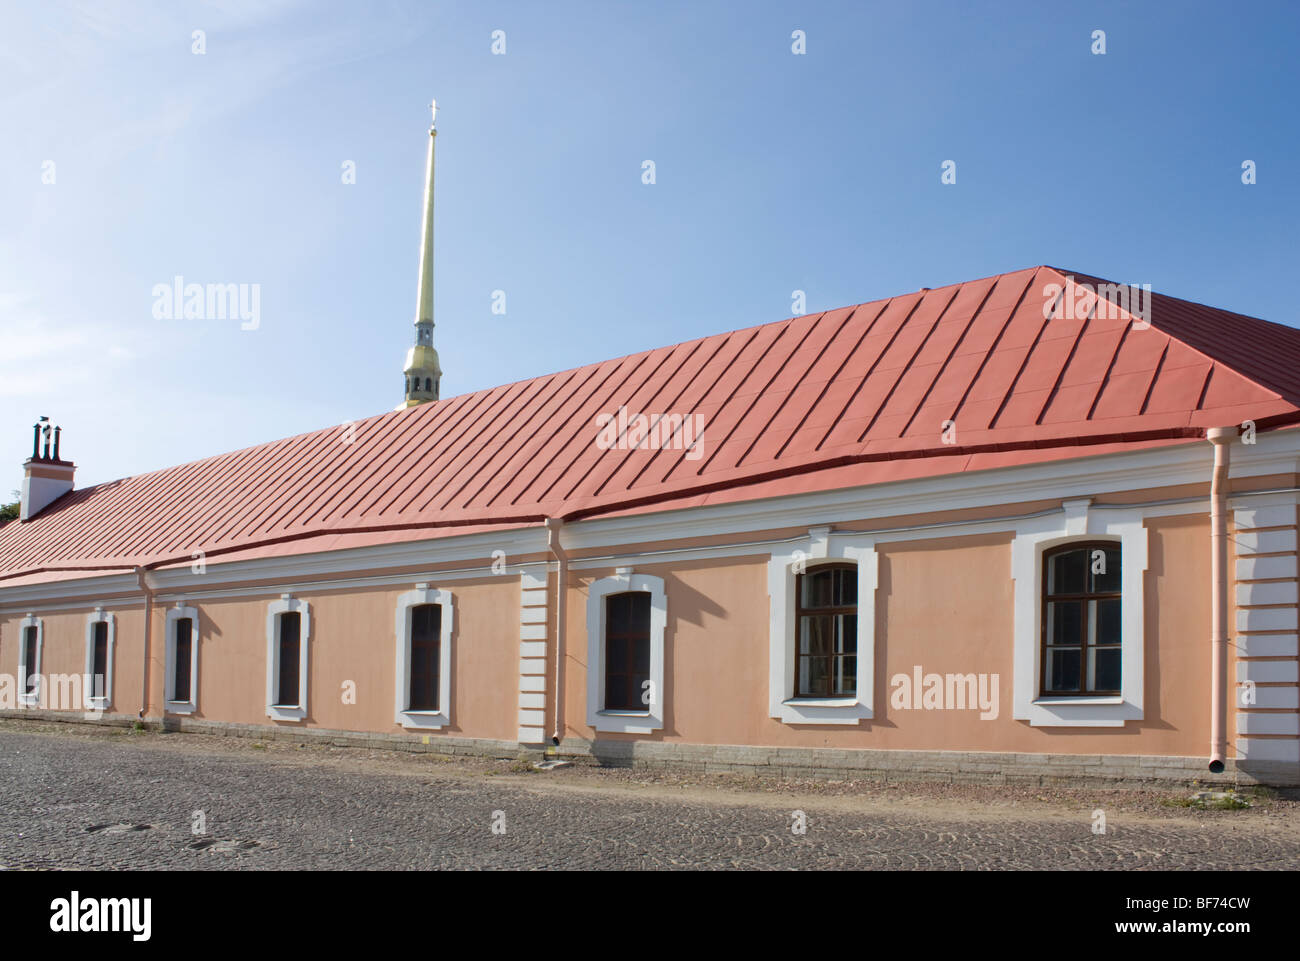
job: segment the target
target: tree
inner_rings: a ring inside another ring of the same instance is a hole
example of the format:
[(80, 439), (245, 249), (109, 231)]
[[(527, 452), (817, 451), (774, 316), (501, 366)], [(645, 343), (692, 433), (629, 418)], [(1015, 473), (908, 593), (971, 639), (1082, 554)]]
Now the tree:
[[(20, 510), (20, 500), (10, 504), (0, 505), (0, 525), (18, 518)], [(10, 493), (16, 498), (21, 498), (20, 492), (16, 490)]]

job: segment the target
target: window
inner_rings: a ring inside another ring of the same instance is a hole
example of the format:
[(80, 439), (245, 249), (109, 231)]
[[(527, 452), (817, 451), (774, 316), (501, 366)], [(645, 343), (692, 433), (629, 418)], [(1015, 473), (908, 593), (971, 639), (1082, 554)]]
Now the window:
[(454, 611), (454, 596), (446, 590), (434, 589), (423, 583), (398, 596), (395, 615), (396, 655), (395, 722), (408, 729), (439, 729), (451, 722), (451, 691), (450, 682)]
[(99, 678), (107, 677), (108, 645), (107, 623), (100, 621), (93, 625), (93, 657), (91, 675), (96, 678), (96, 688), (99, 688)]
[(19, 702), (25, 704), (35, 704), (39, 702), (41, 690), (41, 658), (43, 643), (43, 625), (39, 619), (29, 615), (20, 622), (20, 636), (18, 678)]
[(310, 637), (310, 608), (308, 604), (285, 593), (279, 600), (268, 605), (267, 626), (267, 715), (275, 720), (298, 721), (306, 718), (308, 710), (308, 673)]
[(798, 647), (795, 669), (795, 689), (797, 697), (853, 697), (857, 690), (857, 565), (838, 564), (815, 568), (798, 575), (796, 584)]
[(92, 709), (105, 710), (112, 704), (114, 651), (115, 643), (115, 617), (97, 608), (89, 617), (87, 622), (85, 672), (89, 676), (88, 693), (85, 698)]
[(190, 696), (190, 680), (188, 667), (192, 657), (192, 641), (191, 636), (193, 621), (188, 618), (181, 618), (175, 622), (175, 634), (176, 656), (173, 668), (173, 681), (174, 699), (188, 701)]
[(437, 711), (439, 706), (439, 661), (441, 606), (434, 604), (422, 604), (412, 608), (411, 649), (411, 662), (408, 706), (410, 710)]
[(165, 708), (169, 713), (188, 714), (197, 712), (198, 694), (199, 621), (197, 609), (179, 605), (167, 611), (166, 628), (166, 657)]
[(606, 595), (605, 632), (605, 669), (604, 710), (635, 711), (644, 710), (650, 695), (650, 621), (651, 595), (646, 591), (628, 592)]
[(279, 648), (278, 661), (281, 667), (278, 673), (278, 694), (275, 706), (284, 707), (299, 707), (299, 679), (292, 667), (300, 661), (300, 639), (301, 617), (296, 611), (279, 614), (278, 642)]
[(23, 660), (24, 668), (21, 673), (24, 694), (29, 695), (35, 694), (39, 685), (39, 680), (36, 675), (38, 670), (37, 661), (37, 631), (35, 627), (25, 627), (24, 632), (24, 655)]
[(1121, 551), (1115, 543), (1092, 542), (1055, 548), (1044, 552), (1041, 694), (1045, 696), (1066, 694), (1117, 695), (1121, 689)]
[(1011, 569), (1014, 582), (1013, 717), (1034, 727), (1121, 728), (1128, 722), (1144, 719), (1145, 585), (1149, 550), (1144, 508), (1116, 504), (1094, 505), (1089, 497), (1063, 500), (1062, 510), (1017, 521), (1011, 547)]
[(595, 580), (588, 589), (587, 618), (588, 646), (587, 688), (588, 724), (597, 731), (649, 734), (664, 728), (664, 654), (667, 619), (667, 602), (663, 578), (634, 573), (628, 568), (618, 568), (613, 576)]
[(807, 541), (795, 542), (772, 553), (768, 566), (768, 591), (770, 602), (769, 651), (769, 715), (787, 724), (820, 725), (856, 725), (873, 717), (875, 604), (878, 564), (874, 535), (821, 527), (809, 529)]

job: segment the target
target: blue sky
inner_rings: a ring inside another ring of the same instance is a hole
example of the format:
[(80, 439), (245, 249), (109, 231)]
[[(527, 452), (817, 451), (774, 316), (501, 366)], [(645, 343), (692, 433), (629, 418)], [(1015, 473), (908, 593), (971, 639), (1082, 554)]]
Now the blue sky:
[[(18, 485), (38, 414), (62, 424), (81, 487), (392, 409), (401, 398), (401, 363), (412, 335), (428, 100), (439, 100), (436, 315), (444, 397), (789, 315), (793, 290), (806, 290), (808, 312), (1047, 263), (1295, 325), (1300, 179), (1296, 178), (1299, 5), (958, 3), (524, 2), (517, 3), (39, 2), (6, 4), (0, 39), (0, 378), (0, 502)], [(187, 282), (260, 285), (260, 327), (248, 332), (235, 320), (154, 319), (152, 288), (180, 274)], [(1255, 160), (1258, 183), (1242, 185), (1241, 163)], [(957, 183), (941, 184), (943, 161), (956, 161)], [(491, 313), (493, 290), (506, 292), (506, 314)], [(792, 31), (806, 32), (806, 54), (792, 54)], [(1106, 32), (1106, 55), (1090, 52), (1096, 29)], [(505, 31), (505, 55), (492, 54), (494, 30)], [(655, 184), (641, 183), (645, 159), (655, 161)], [(343, 184), (344, 162), (356, 164), (356, 184)], [(205, 53), (194, 54), (193, 31), (205, 31)]]

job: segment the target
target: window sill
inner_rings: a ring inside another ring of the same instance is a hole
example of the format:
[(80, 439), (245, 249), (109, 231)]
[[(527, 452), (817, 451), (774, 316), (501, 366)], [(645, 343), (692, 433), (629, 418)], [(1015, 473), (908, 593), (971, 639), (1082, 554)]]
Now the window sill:
[(1071, 695), (1058, 696), (1043, 695), (1031, 701), (1036, 705), (1054, 706), (1059, 705), (1116, 705), (1124, 703), (1124, 698), (1120, 695), (1083, 696)]
[(631, 734), (652, 734), (664, 728), (662, 717), (648, 711), (630, 711), (602, 710), (588, 716), (588, 722), (593, 729), (599, 732)]
[(418, 710), (399, 711), (396, 720), (403, 728), (417, 730), (433, 730), (442, 728), (450, 724), (450, 717), (442, 711)]
[(799, 707), (831, 707), (836, 708), (852, 707), (860, 703), (856, 697), (841, 697), (837, 698), (791, 698), (782, 702), (783, 705)]
[(196, 713), (197, 709), (196, 704), (190, 701), (166, 701), (164, 707), (166, 713), (179, 714), (186, 715)]
[(873, 712), (858, 697), (848, 698), (789, 698), (776, 704), (772, 716), (786, 724), (809, 725), (858, 725), (861, 721), (873, 719)]
[(300, 721), (305, 719), (307, 714), (307, 708), (295, 705), (268, 705), (267, 712), (268, 717), (278, 721)]

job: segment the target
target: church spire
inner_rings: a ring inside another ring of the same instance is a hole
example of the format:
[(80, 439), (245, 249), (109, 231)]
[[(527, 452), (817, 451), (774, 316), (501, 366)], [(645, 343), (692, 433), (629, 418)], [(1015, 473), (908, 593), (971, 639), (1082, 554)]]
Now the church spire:
[(405, 398), (402, 407), (410, 407), (439, 398), (441, 370), (437, 353), (433, 346), (434, 315), (433, 310), (434, 204), (434, 181), (436, 126), (436, 100), (430, 104), (434, 122), (429, 130), (424, 199), (414, 345), (408, 350), (404, 367), (404, 382)]

